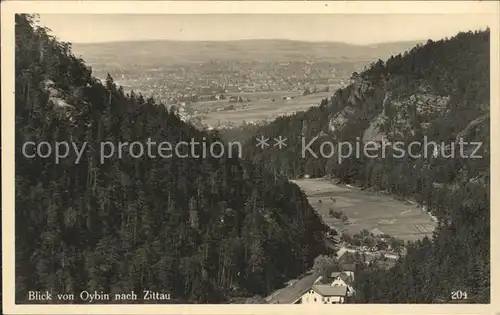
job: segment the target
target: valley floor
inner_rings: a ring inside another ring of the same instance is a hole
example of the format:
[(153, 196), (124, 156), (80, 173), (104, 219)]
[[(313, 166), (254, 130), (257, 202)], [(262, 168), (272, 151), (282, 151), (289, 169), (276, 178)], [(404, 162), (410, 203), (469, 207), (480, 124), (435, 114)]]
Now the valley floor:
[[(306, 110), (313, 106), (318, 106), (323, 99), (331, 97), (332, 92), (319, 92), (307, 95), (297, 95), (298, 91), (281, 91), (270, 93), (260, 93), (244, 94), (246, 93), (234, 94), (245, 98), (249, 97), (251, 101), (245, 103), (246, 107), (243, 108), (243, 103), (235, 103), (231, 104), (228, 100), (224, 100), (207, 102), (200, 102), (193, 104), (194, 108), (199, 110), (205, 108), (210, 108), (210, 111), (203, 120), (204, 123), (217, 128), (219, 123), (223, 125), (229, 123), (240, 125), (243, 121), (250, 122), (259, 122), (265, 120), (271, 121), (281, 115), (291, 114), (300, 111)], [(217, 111), (216, 108), (221, 108), (230, 105), (234, 105), (236, 109), (232, 110)], [(282, 96), (292, 96), (295, 98), (288, 100), (283, 100)]]
[[(359, 190), (355, 188), (336, 185), (329, 180), (322, 178), (316, 179), (307, 179), (293, 180), (306, 194), (310, 203), (321, 216), (326, 224), (338, 230), (352, 234), (357, 233), (364, 229), (371, 231), (375, 229), (379, 232), (402, 239), (406, 241), (419, 239), (425, 236), (431, 236), (436, 225), (429, 215), (412, 203), (396, 200), (390, 196), (368, 191)], [(287, 286), (276, 291), (266, 298), (268, 303), (289, 304), (294, 302), (304, 291), (308, 290), (317, 278), (318, 274), (310, 273), (300, 278), (289, 281)], [(337, 258), (346, 253), (363, 252), (367, 255), (378, 256), (379, 253), (372, 253), (358, 249), (342, 246), (337, 248)], [(338, 220), (329, 216), (329, 209), (344, 212), (349, 219), (349, 223), (345, 224)], [(399, 257), (396, 253), (384, 253), (385, 257), (395, 261)]]
[[(407, 241), (412, 241), (431, 235), (437, 225), (428, 214), (415, 205), (408, 202), (400, 201), (383, 194), (336, 185), (326, 179), (320, 178), (318, 179), (302, 179), (293, 181), (305, 192), (310, 203), (321, 216), (326, 224), (338, 230), (353, 234), (357, 233), (364, 229), (371, 231), (375, 230), (379, 233), (383, 233)], [(344, 212), (349, 219), (347, 225), (338, 220), (329, 216), (329, 209)]]

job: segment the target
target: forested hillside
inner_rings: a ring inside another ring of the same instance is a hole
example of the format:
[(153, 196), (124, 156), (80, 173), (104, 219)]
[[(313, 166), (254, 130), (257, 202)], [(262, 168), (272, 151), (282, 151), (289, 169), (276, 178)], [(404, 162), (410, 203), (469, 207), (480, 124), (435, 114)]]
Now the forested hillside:
[[(408, 255), (390, 271), (368, 270), (357, 276), (358, 302), (435, 302), (450, 299), (452, 291), (461, 290), (468, 293), (468, 301), (489, 302), (490, 269), (489, 264), (490, 233), (489, 124), (490, 91), (489, 70), (489, 30), (457, 34), (452, 38), (417, 46), (410, 51), (392, 57), (385, 62), (380, 60), (361, 73), (354, 73), (350, 86), (335, 92), (331, 99), (322, 101), (321, 106), (289, 116), (280, 118), (261, 128), (252, 127), (254, 134), (270, 137), (282, 136), (288, 139), (286, 149), (270, 148), (262, 151), (250, 142), (245, 152), (248, 159), (266, 164), (274, 173), (299, 178), (307, 174), (314, 177), (329, 175), (339, 181), (414, 200), (430, 211), (440, 222), (432, 240), (427, 239), (409, 246)], [(333, 157), (323, 158), (318, 154), (323, 141), (351, 143), (354, 149), (357, 142), (362, 146), (368, 142), (389, 143), (402, 142), (405, 149), (413, 140), (422, 143), (422, 147), (414, 146), (411, 154), (396, 155), (389, 149), (383, 158), (380, 150), (376, 158), (353, 154), (339, 163), (338, 146)], [(315, 137), (319, 137), (309, 148), (318, 155), (318, 159), (309, 153), (302, 159), (303, 137), (307, 145)], [(465, 142), (482, 142), (481, 148), (475, 152), (475, 144), (466, 148), (461, 156), (459, 144), (460, 138)], [(439, 144), (435, 151), (432, 146), (425, 152), (424, 137)]]
[[(297, 186), (263, 168), (235, 158), (133, 158), (128, 155), (105, 160), (101, 165), (99, 157), (99, 144), (104, 141), (166, 141), (173, 143), (194, 138), (209, 143), (219, 140), (217, 134), (203, 133), (184, 123), (164, 106), (133, 92), (127, 95), (115, 85), (110, 75), (104, 84), (92, 77), (92, 69), (71, 53), (71, 45), (57, 41), (44, 27), (37, 27), (32, 15), (16, 15), (15, 95), (16, 187), (16, 301), (26, 302), (28, 290), (35, 290), (77, 294), (81, 290), (106, 292), (110, 293), (149, 290), (171, 294), (172, 302), (221, 303), (233, 297), (264, 295), (283, 285), (284, 281), (299, 275), (312, 265), (314, 258), (326, 251), (322, 234), (326, 228)], [(80, 147), (86, 142), (86, 149), (80, 161), (74, 151), (56, 164), (54, 158), (26, 158), (21, 151), (26, 141), (41, 142), (67, 141)]]

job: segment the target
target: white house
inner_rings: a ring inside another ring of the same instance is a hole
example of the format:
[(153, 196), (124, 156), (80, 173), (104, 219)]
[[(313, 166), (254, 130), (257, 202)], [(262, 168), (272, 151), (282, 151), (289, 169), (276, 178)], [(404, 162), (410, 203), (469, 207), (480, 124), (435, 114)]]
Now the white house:
[(355, 291), (353, 287), (354, 279), (354, 272), (350, 271), (344, 271), (340, 272), (334, 272), (330, 275), (333, 280), (330, 286), (339, 286), (346, 287), (347, 289), (346, 295), (350, 297), (354, 295)]
[(334, 286), (327, 284), (314, 284), (311, 288), (300, 297), (300, 304), (339, 304), (344, 303), (345, 299), (347, 295), (347, 286)]

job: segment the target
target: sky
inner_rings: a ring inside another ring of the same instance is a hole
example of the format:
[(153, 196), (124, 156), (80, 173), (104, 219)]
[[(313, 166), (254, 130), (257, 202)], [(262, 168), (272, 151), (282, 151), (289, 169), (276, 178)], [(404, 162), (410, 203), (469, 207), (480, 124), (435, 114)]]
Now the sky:
[(480, 15), (452, 14), (364, 14), (360, 15), (346, 14), (182, 14), (40, 14), (40, 24), (49, 27), (60, 40), (76, 43), (91, 43), (115, 41), (150, 40), (184, 40), (188, 41), (205, 40), (278, 39), (339, 42), (355, 44), (367, 44), (411, 40), (439, 39), (452, 36), (459, 32), (486, 28), (485, 17)]

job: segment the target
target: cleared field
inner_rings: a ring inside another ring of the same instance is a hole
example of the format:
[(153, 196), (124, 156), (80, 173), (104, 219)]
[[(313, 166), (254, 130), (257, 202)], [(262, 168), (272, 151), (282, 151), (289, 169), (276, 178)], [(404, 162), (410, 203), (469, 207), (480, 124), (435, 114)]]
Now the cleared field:
[[(286, 114), (291, 114), (298, 111), (305, 110), (313, 106), (318, 106), (322, 99), (331, 97), (334, 92), (320, 92), (303, 96), (297, 94), (296, 90), (279, 92), (245, 93), (234, 94), (242, 97), (244, 99), (249, 98), (250, 102), (238, 103), (229, 103), (228, 99), (224, 100), (196, 103), (193, 107), (196, 109), (201, 110), (209, 108), (214, 109), (234, 104), (235, 110), (215, 111), (207, 113), (202, 121), (207, 124), (216, 127), (219, 123), (224, 124), (230, 122), (238, 125), (246, 121), (251, 121), (272, 120), (281, 115)], [(294, 96), (294, 99), (286, 100), (281, 99), (284, 96)]]
[[(334, 185), (326, 179), (302, 179), (293, 181), (307, 194), (310, 203), (322, 217), (325, 223), (338, 229), (350, 233), (356, 233), (364, 229), (372, 230), (376, 228), (386, 234), (405, 240), (414, 240), (422, 238), (426, 235), (430, 236), (437, 225), (428, 215), (416, 206), (403, 201), (399, 201), (387, 196), (367, 191), (363, 191), (351, 188)], [(329, 209), (336, 211), (343, 211), (349, 219), (349, 224), (344, 224), (338, 220), (329, 217)]]

